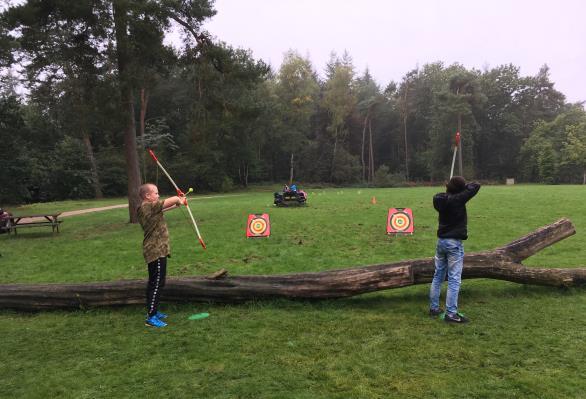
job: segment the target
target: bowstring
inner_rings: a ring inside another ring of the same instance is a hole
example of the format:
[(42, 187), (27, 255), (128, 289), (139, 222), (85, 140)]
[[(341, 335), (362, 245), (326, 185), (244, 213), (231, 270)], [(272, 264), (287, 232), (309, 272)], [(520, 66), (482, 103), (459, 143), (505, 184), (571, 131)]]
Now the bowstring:
[[(187, 219), (191, 220), (189, 216), (183, 208), (186, 206), (184, 204), (183, 206), (179, 206), (179, 208), (182, 213), (183, 218), (187, 218)], [(155, 184), (158, 188), (159, 173), (159, 169), (158, 165), (155, 166), (156, 172)], [(196, 234), (197, 234), (197, 232), (195, 228), (195, 226), (192, 226), (193, 229)]]

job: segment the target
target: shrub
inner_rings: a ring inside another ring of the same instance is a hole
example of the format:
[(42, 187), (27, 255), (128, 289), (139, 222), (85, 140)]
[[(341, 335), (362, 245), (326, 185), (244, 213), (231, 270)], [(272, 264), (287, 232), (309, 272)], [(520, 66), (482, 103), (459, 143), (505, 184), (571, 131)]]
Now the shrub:
[(404, 175), (401, 173), (391, 173), (389, 167), (383, 164), (379, 167), (375, 173), (374, 180), (374, 185), (378, 187), (403, 187), (407, 185)]

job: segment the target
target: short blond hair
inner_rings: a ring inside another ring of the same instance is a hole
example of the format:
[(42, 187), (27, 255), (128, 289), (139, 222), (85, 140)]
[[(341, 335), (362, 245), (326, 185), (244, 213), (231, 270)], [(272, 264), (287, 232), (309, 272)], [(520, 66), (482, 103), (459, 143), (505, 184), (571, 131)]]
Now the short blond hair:
[(153, 184), (151, 183), (147, 183), (142, 185), (141, 185), (138, 192), (141, 199), (144, 200), (146, 199), (147, 194), (149, 194), (152, 190), (156, 188), (157, 187)]

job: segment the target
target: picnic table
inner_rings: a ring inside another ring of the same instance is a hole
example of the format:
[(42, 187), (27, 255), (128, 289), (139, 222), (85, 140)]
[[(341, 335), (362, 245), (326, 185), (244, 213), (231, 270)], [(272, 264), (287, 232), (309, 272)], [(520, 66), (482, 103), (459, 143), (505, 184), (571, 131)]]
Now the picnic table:
[(17, 232), (17, 228), (21, 228), (36, 227), (51, 226), (53, 234), (55, 231), (59, 232), (59, 225), (62, 221), (58, 219), (62, 212), (57, 213), (45, 214), (21, 215), (14, 215), (10, 217), (9, 222), (7, 228), (9, 233), (13, 231), (16, 236)]

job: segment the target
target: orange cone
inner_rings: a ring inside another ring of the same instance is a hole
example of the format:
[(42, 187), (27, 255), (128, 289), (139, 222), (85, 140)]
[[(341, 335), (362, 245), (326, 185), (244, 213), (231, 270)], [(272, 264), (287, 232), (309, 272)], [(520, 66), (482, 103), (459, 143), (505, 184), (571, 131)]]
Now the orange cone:
[(373, 196), (371, 200), (371, 203), (374, 205), (377, 203), (376, 200), (377, 199)]

